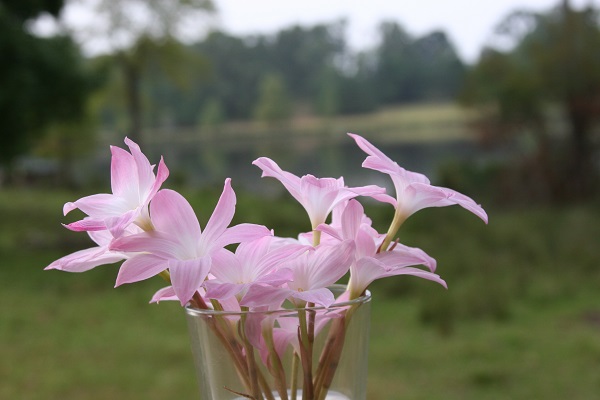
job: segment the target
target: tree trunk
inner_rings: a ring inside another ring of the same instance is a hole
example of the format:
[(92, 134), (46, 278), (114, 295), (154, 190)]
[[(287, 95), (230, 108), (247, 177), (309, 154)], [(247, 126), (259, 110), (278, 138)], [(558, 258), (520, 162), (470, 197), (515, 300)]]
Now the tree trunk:
[(582, 104), (582, 101), (572, 100), (568, 102), (568, 119), (571, 131), (570, 144), (570, 156), (566, 165), (567, 169), (565, 178), (568, 185), (570, 197), (580, 198), (590, 195), (593, 188), (594, 176), (595, 172), (593, 168), (592, 157), (593, 152), (591, 148), (592, 144), (589, 139), (590, 135), (591, 121), (591, 116), (587, 111), (587, 104)]
[(126, 93), (127, 109), (129, 122), (128, 137), (142, 147), (141, 116), (141, 87), (140, 89), (141, 76), (140, 67), (136, 63), (122, 58), (122, 65), (124, 74)]

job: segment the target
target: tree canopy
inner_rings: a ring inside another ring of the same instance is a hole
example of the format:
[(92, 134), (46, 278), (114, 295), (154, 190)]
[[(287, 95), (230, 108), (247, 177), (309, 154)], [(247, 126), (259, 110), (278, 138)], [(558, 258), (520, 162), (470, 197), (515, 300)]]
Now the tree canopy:
[(26, 29), (26, 22), (44, 12), (57, 15), (63, 4), (63, 0), (45, 0), (35, 1), (3, 0), (0, 4), (0, 52), (2, 59), (0, 66), (0, 116), (2, 116), (2, 131), (0, 135), (0, 163), (9, 166), (16, 157), (26, 152), (35, 142), (50, 124), (60, 121), (72, 121), (82, 117), (85, 110), (85, 100), (92, 86), (90, 77), (86, 70), (78, 48), (68, 36), (59, 36), (44, 38), (34, 36)]
[[(546, 13), (514, 12), (500, 24), (499, 31), (510, 36), (516, 45), (512, 50), (486, 49), (471, 73), (465, 93), (465, 100), (485, 111), (483, 125), (487, 139), (494, 140), (526, 134), (534, 138), (536, 145), (535, 155), (537, 167), (542, 169), (541, 175), (546, 186), (545, 193), (554, 198), (577, 197), (588, 194), (593, 190), (598, 173), (593, 164), (593, 156), (598, 149), (593, 139), (600, 115), (600, 54), (597, 50), (600, 46), (600, 26), (598, 10), (590, 6), (579, 10), (573, 8), (568, 1), (563, 1), (560, 5)], [(561, 116), (568, 125), (562, 132), (557, 129)]]

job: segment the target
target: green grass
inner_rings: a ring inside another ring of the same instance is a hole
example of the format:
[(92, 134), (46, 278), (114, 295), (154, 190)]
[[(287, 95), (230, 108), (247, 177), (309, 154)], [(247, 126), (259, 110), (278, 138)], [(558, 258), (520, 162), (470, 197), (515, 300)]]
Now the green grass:
[[(438, 271), (449, 283), (448, 291), (432, 283), (408, 277), (394, 278), (374, 285), (369, 374), (369, 400), (422, 399), (592, 399), (600, 392), (600, 258), (597, 246), (600, 235), (600, 210), (591, 204), (569, 207), (490, 211), (489, 227), (458, 207), (426, 210), (411, 218), (400, 232), (404, 243), (421, 247), (438, 260)], [(184, 315), (176, 303), (146, 304), (151, 296), (163, 284), (157, 279), (113, 289), (118, 266), (106, 266), (78, 275), (42, 269), (53, 260), (86, 245), (85, 235), (69, 232), (60, 226), (62, 204), (79, 196), (73, 193), (12, 189), (1, 189), (0, 194), (0, 305), (0, 399), (196, 399), (197, 393)], [(264, 222), (283, 236), (308, 227), (302, 209), (287, 198), (268, 200), (240, 194), (237, 221)], [(218, 192), (187, 192), (203, 222), (216, 201)], [(382, 230), (391, 209), (368, 206), (376, 226)]]

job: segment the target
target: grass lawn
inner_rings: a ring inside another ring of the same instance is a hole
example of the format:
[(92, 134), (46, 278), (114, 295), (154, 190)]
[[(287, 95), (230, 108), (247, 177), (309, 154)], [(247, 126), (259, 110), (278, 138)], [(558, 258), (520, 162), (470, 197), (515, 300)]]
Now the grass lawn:
[[(449, 290), (415, 278), (400, 278), (374, 285), (369, 374), (369, 400), (428, 399), (594, 399), (600, 392), (600, 253), (597, 246), (600, 235), (600, 210), (591, 204), (571, 207), (491, 211), (489, 227), (457, 208), (424, 211), (408, 221), (401, 237), (408, 245), (419, 246), (438, 259), (438, 272), (449, 282)], [(146, 304), (151, 296), (163, 284), (157, 279), (113, 289), (117, 266), (104, 266), (80, 275), (42, 270), (51, 261), (86, 245), (82, 236), (60, 228), (62, 204), (79, 196), (70, 193), (5, 189), (0, 192), (0, 305), (0, 399), (145, 399), (197, 399), (197, 392), (184, 315), (176, 303)], [(264, 221), (279, 234), (292, 234), (294, 226), (304, 226), (304, 216), (291, 201), (265, 200), (239, 195), (238, 220)], [(205, 216), (218, 197), (213, 193), (191, 193), (197, 213)], [(381, 228), (390, 210), (373, 208), (374, 223)]]

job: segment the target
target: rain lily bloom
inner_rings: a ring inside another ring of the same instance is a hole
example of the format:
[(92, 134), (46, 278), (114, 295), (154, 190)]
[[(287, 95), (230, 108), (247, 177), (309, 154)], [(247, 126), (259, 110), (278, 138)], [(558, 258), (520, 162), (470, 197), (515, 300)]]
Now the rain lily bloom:
[(168, 269), (173, 289), (183, 306), (190, 300), (206, 278), (211, 268), (211, 257), (230, 244), (250, 240), (269, 235), (270, 231), (263, 226), (251, 224), (242, 224), (228, 228), (234, 214), (236, 198), (229, 179), (227, 178), (222, 195), (203, 232), (191, 206), (178, 192), (165, 189), (157, 193), (150, 205), (151, 222), (156, 230), (119, 238), (113, 241), (110, 247), (113, 250), (129, 252), (143, 252), (130, 258), (124, 262), (118, 274), (116, 286), (146, 279), (156, 275)]
[[(330, 225), (321, 225), (317, 228), (337, 240), (353, 240), (356, 248), (355, 259), (350, 268), (350, 279), (348, 285), (350, 300), (359, 297), (374, 280), (397, 275), (412, 275), (437, 282), (446, 287), (446, 283), (434, 272), (436, 268), (436, 261), (422, 250), (397, 243), (388, 251), (382, 252), (378, 251), (380, 244), (380, 235), (367, 223), (362, 205), (355, 200), (350, 200), (341, 214), (338, 229)], [(429, 271), (411, 267), (415, 265), (424, 265), (428, 267)]]
[(306, 175), (299, 177), (291, 173), (284, 171), (272, 160), (265, 157), (260, 157), (252, 163), (257, 166), (263, 171), (262, 177), (273, 177), (280, 181), (295, 199), (304, 207), (308, 214), (311, 222), (312, 229), (316, 229), (318, 225), (325, 222), (329, 214), (337, 204), (360, 195), (363, 196), (371, 196), (384, 193), (385, 189), (373, 185), (351, 188), (345, 187), (343, 178), (317, 178), (312, 175)]
[(112, 194), (97, 194), (85, 197), (73, 202), (66, 203), (63, 208), (64, 215), (75, 209), (79, 209), (89, 216), (81, 220), (65, 226), (74, 231), (90, 231), (109, 230), (114, 237), (119, 237), (130, 223), (135, 223), (145, 230), (152, 229), (148, 213), (148, 205), (168, 176), (169, 172), (161, 157), (156, 176), (153, 171), (154, 167), (150, 163), (137, 144), (125, 137), (125, 142), (132, 153), (111, 145), (112, 158), (111, 163), (111, 182)]
[(302, 307), (307, 303), (312, 303), (328, 307), (335, 302), (334, 296), (327, 287), (333, 284), (346, 274), (353, 260), (355, 247), (353, 241), (344, 241), (338, 244), (330, 245), (319, 245), (313, 250), (305, 252), (299, 256), (285, 263), (285, 268), (291, 269), (293, 273), (293, 278), (285, 287), (257, 284), (250, 287), (241, 302), (242, 305), (252, 307), (267, 305), (288, 299), (297, 307)]
[(433, 207), (440, 207), (452, 205), (458, 205), (473, 213), (487, 223), (489, 218), (483, 208), (469, 197), (450, 189), (431, 185), (429, 179), (421, 174), (405, 170), (365, 139), (358, 135), (349, 133), (359, 146), (368, 156), (363, 163), (363, 167), (379, 171), (389, 175), (393, 182), (397, 198), (384, 194), (378, 194), (371, 196), (378, 200), (392, 204), (396, 210), (390, 229), (381, 249), (385, 251), (388, 247), (401, 224), (412, 214), (424, 208)]
[(278, 268), (285, 260), (307, 251), (307, 247), (299, 244), (282, 244), (281, 240), (272, 236), (266, 236), (254, 241), (241, 243), (234, 253), (225, 250), (214, 255), (211, 273), (215, 278), (204, 282), (207, 289), (206, 298), (222, 300), (235, 296), (240, 300), (246, 293), (249, 287), (255, 284), (266, 284), (272, 286), (278, 286), (290, 281), (293, 277), (291, 269)]

